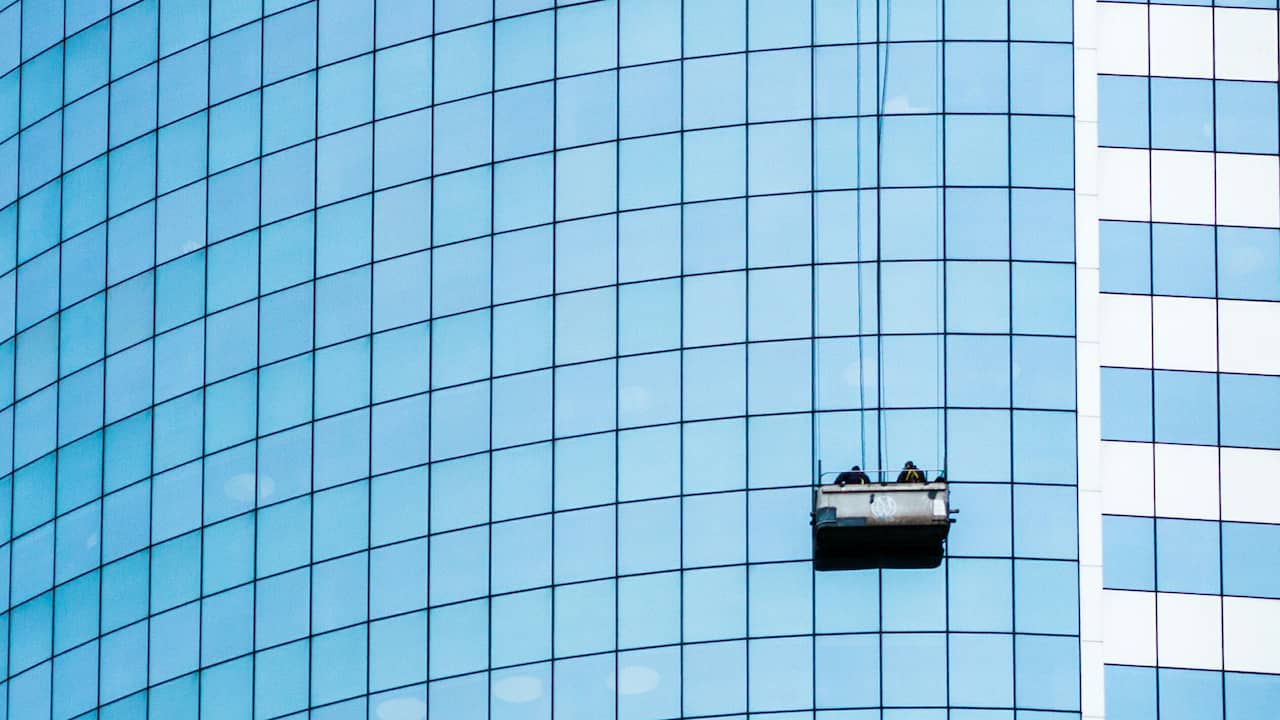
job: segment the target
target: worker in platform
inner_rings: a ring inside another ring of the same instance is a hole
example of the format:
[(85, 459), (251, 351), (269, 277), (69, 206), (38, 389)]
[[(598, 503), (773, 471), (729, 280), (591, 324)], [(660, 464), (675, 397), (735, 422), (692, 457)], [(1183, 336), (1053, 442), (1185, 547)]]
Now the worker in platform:
[(867, 474), (861, 470), (858, 465), (854, 465), (850, 470), (839, 473), (834, 483), (839, 487), (843, 487), (847, 484), (868, 484), (870, 480)]
[(924, 472), (917, 468), (913, 461), (907, 461), (904, 466), (897, 479), (897, 483), (923, 483), (927, 481)]

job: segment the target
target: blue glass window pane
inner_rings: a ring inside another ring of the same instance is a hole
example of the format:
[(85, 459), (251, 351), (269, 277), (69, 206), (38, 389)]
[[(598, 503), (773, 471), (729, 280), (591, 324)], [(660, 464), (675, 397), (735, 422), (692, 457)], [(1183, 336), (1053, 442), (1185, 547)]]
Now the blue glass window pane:
[(1012, 587), (1012, 567), (1010, 561), (995, 559), (968, 559), (952, 558), (949, 562), (949, 569), (947, 589), (948, 594), (949, 622), (951, 629), (961, 631), (1011, 631), (1013, 610)]
[(615, 626), (615, 585), (613, 581), (602, 581), (555, 588), (555, 628), (554, 647), (556, 656), (578, 655), (603, 651), (612, 647), (611, 631)]
[[(1150, 371), (1113, 368), (1103, 368), (1101, 375), (1101, 392), (1103, 411), (1102, 435), (1104, 439), (1142, 441), (1151, 442), (1153, 422), (1152, 415), (1152, 376)], [(1224, 392), (1224, 404), (1227, 397)]]
[(1213, 297), (1215, 292), (1214, 265), (1214, 228), (1206, 226), (1155, 224), (1153, 228), (1153, 252), (1154, 293), (1158, 294), (1203, 297)]
[(1152, 519), (1105, 515), (1103, 519), (1103, 552), (1104, 586), (1108, 588), (1136, 590), (1154, 590), (1156, 565), (1154, 524)]
[(488, 603), (482, 601), (465, 603), (431, 610), (430, 617), (431, 630), (429, 637), (430, 667), (429, 671), (432, 678), (471, 672), (484, 667), (487, 643), (487, 630)]
[(1041, 708), (1063, 710), (1078, 710), (1080, 702), (1080, 677), (1076, 670), (1079, 666), (1079, 640), (1073, 637), (1019, 635), (1015, 638), (1015, 665), (1016, 691), (1019, 703)]
[(615, 64), (617, 55), (617, 7), (613, 1), (580, 5), (558, 10), (556, 24), (556, 71), (561, 75), (579, 74), (604, 69)]
[(1145, 148), (1151, 146), (1148, 128), (1149, 107), (1148, 88), (1148, 78), (1127, 76), (1098, 75), (1098, 143), (1103, 146)]
[(1223, 590), (1225, 594), (1233, 595), (1280, 598), (1280, 525), (1249, 524), (1243, 523), (1222, 523)]
[(891, 631), (918, 631), (941, 630), (945, 625), (945, 614), (943, 586), (945, 579), (942, 573), (935, 571), (930, 572), (885, 570), (882, 574), (882, 603), (881, 621), (883, 629)]
[(1010, 9), (1010, 24), (1013, 39), (1062, 42), (1071, 40), (1072, 20), (1072, 3), (1068, 0), (1048, 0), (1044, 2), (1030, 4), (1024, 3), (1012, 3)]
[(1166, 720), (1220, 720), (1223, 716), (1223, 678), (1220, 672), (1160, 668), (1158, 672), (1159, 702), (1159, 716)]
[(1014, 485), (1014, 549), (1017, 556), (1024, 557), (1063, 559), (1075, 559), (1077, 552), (1077, 517), (1074, 487)]
[(1008, 107), (1007, 71), (1007, 52), (1004, 46), (997, 43), (964, 43), (955, 42), (946, 44), (946, 109), (950, 112), (1006, 112)]
[(962, 556), (968, 555), (1006, 557), (1011, 553), (1012, 532), (1011, 491), (1008, 486), (977, 484), (958, 484), (951, 487), (953, 506), (967, 508), (967, 523), (957, 523), (949, 536), (948, 545), (952, 554)]
[(445, 34), (436, 38), (435, 53), (435, 101), (439, 103), (473, 95), (490, 89), (492, 53), (492, 29), (481, 26)]
[(431, 543), (430, 574), (429, 588), (432, 605), (485, 595), (488, 576), (488, 554), (487, 532), (484, 527), (477, 530), (463, 530), (433, 538)]
[(1077, 476), (1075, 418), (1074, 413), (1058, 412), (1015, 411), (1013, 420), (1014, 460), (1013, 472), (1015, 477), (1046, 483), (1065, 485), (1075, 485)]
[(1184, 150), (1213, 150), (1213, 81), (1164, 78), (1152, 78), (1151, 83), (1151, 139), (1153, 147)]
[(1016, 580), (1014, 613), (1017, 631), (1031, 633), (1078, 634), (1078, 567), (1074, 562), (1018, 560), (1014, 564), (1014, 576)]
[(1109, 716), (1128, 718), (1135, 720), (1156, 720), (1156, 670), (1152, 668), (1105, 665), (1106, 709)]
[(473, 3), (468, 0), (439, 0), (436, 4), (434, 9), (438, 29), (443, 30), (486, 22), (492, 19), (492, 7)]
[(316, 704), (328, 703), (365, 692), (368, 656), (367, 651), (367, 626), (358, 626), (349, 629), (313, 638), (311, 645), (312, 702)]
[(1013, 189), (1012, 194), (1012, 229), (1013, 233), (1012, 254), (1015, 259), (1070, 262), (1075, 260), (1075, 200), (1072, 192), (1060, 190), (1026, 189)]
[(287, 713), (307, 706), (308, 663), (309, 649), (305, 641), (290, 645), (271, 649), (255, 658), (254, 703), (260, 713)]
[(692, 645), (686, 648), (683, 671), (685, 692), (684, 711), (688, 714), (711, 714), (739, 712), (745, 710), (746, 692), (746, 645), (744, 641)]
[(813, 639), (808, 637), (797, 638), (761, 639), (749, 641), (749, 654), (748, 675), (751, 689), (750, 706), (752, 710), (773, 711), (810, 706), (813, 702), (811, 679), (813, 675)]
[(1151, 293), (1151, 226), (1145, 223), (1119, 222), (1101, 222), (1100, 227), (1101, 273), (1101, 291), (1109, 292)]
[(1275, 154), (1277, 150), (1277, 100), (1276, 85), (1269, 83), (1228, 81), (1217, 81), (1215, 91), (1217, 146), (1218, 152), (1266, 153)]
[(1214, 593), (1219, 593), (1219, 573), (1218, 522), (1159, 519), (1156, 523), (1157, 574), (1159, 590), (1169, 592)]
[[(882, 636), (883, 701), (886, 705), (903, 706), (943, 706), (946, 702), (947, 662), (945, 636), (941, 634), (903, 633)], [(923, 674), (912, 672), (912, 668), (928, 667), (931, 671)]]
[[(939, 152), (941, 118), (936, 115), (888, 116), (883, 120), (882, 139), (881, 182), (889, 186), (931, 186), (940, 184)], [(969, 125), (978, 124), (966, 139), (969, 147), (986, 147), (998, 157), (1005, 143), (998, 144), (992, 143), (998, 131), (994, 126), (987, 118), (975, 117)], [(999, 169), (1001, 162), (985, 162), (983, 167)], [(955, 144), (948, 137), (947, 147), (954, 150)], [(949, 136), (951, 123), (959, 118), (950, 118), (947, 123)]]
[(1220, 297), (1226, 298), (1260, 300), (1280, 300), (1280, 231), (1265, 229), (1220, 227), (1218, 231), (1218, 290)]
[(810, 8), (806, 7), (799, 8), (786, 0), (757, 0), (749, 4), (748, 26), (749, 32), (749, 47), (753, 50), (772, 47), (786, 47), (807, 44), (810, 40)]
[(620, 49), (621, 63), (629, 65), (678, 57), (680, 53), (681, 19), (682, 4), (677, 0), (659, 0), (655, 2), (629, 2), (624, 0), (619, 7), (621, 28)]
[(1227, 717), (1231, 720), (1264, 720), (1273, 710), (1276, 702), (1280, 700), (1280, 678), (1273, 675), (1234, 673), (1225, 673), (1225, 686)]
[(1280, 427), (1270, 419), (1273, 410), (1280, 401), (1280, 378), (1264, 376), (1221, 374), (1219, 378), (1221, 423), (1220, 443), (1227, 446), (1254, 447), (1280, 449)]
[(1071, 188), (1074, 181), (1074, 136), (1071, 118), (1014, 116), (1011, 120), (1010, 147), (1009, 151), (1013, 159), (1011, 180), (1015, 185), (1048, 188)]
[(1162, 442), (1201, 444), (1215, 444), (1217, 440), (1217, 381), (1215, 375), (1207, 373), (1155, 371), (1155, 441)]
[(1013, 386), (1013, 403), (1016, 407), (1070, 410), (1074, 408), (1075, 402), (1075, 366), (1074, 343), (1069, 338), (1017, 337), (1013, 342), (1014, 381)]
[(502, 21), (496, 25), (496, 77), (497, 87), (502, 88), (534, 82), (551, 78), (554, 61), (553, 35), (554, 27), (554, 14), (548, 12), (533, 14)]
[(986, 706), (1007, 706), (1013, 703), (1013, 644), (1011, 635), (969, 635), (956, 633), (949, 637), (949, 663), (950, 703), (957, 705)]
[[(1012, 111), (1022, 113), (1069, 114), (1073, 111), (1073, 56), (1071, 46), (1063, 44), (1027, 43), (1012, 43), (1010, 47), (1010, 59)], [(1055, 4), (1058, 12), (1065, 8), (1069, 18), (1071, 12), (1070, 5), (1059, 0), (1052, 0), (1039, 5)], [(1016, 20), (1019, 11), (1025, 4), (1013, 4)], [(1024, 36), (1015, 27), (1014, 36), (1022, 40)], [(1059, 25), (1052, 32), (1061, 33), (1064, 26)], [(1068, 30), (1071, 26), (1069, 19), (1065, 26)]]
[(314, 566), (312, 570), (312, 632), (320, 632), (362, 621), (367, 618), (366, 592), (368, 568), (366, 554), (358, 554)]
[(551, 594), (549, 589), (494, 597), (492, 601), (492, 614), (491, 627), (493, 642), (492, 661), (493, 665), (507, 665), (551, 656)]
[(964, 258), (985, 259), (1008, 258), (1010, 225), (1008, 191), (995, 189), (947, 189), (946, 194), (947, 209), (946, 216), (947, 254), (949, 258)]

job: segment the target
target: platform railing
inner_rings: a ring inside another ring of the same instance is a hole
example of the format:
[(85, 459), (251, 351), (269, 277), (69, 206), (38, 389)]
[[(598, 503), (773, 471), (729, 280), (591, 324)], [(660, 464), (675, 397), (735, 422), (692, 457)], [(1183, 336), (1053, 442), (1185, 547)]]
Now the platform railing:
[[(861, 471), (868, 476), (872, 484), (881, 484), (896, 483), (897, 479), (903, 468), (894, 469), (862, 469)], [(824, 471), (819, 474), (819, 485), (825, 485), (834, 484), (837, 476), (844, 472), (852, 472), (848, 468), (840, 470), (832, 471)], [(928, 483), (936, 482), (940, 476), (944, 476), (945, 470), (941, 468), (918, 468), (916, 470), (924, 475)]]

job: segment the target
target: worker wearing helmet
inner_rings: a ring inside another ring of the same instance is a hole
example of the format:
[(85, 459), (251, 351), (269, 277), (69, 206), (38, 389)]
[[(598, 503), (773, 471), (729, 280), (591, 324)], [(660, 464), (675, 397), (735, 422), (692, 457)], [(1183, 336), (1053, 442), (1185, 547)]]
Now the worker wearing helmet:
[(922, 483), (926, 482), (926, 475), (911, 461), (907, 461), (904, 466), (897, 479), (897, 483)]
[(861, 470), (858, 465), (854, 465), (850, 470), (839, 473), (835, 481), (836, 486), (843, 487), (847, 484), (868, 484), (870, 480), (867, 474)]

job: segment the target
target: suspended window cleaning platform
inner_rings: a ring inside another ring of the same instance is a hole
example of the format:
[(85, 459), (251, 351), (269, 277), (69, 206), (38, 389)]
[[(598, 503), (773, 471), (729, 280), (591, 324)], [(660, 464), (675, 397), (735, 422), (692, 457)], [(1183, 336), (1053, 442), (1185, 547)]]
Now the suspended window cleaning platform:
[[(871, 481), (889, 475), (889, 471), (867, 471), (863, 483), (842, 484), (821, 484), (815, 488), (812, 520), (815, 569), (820, 571), (880, 568), (935, 568), (941, 564), (944, 542), (949, 533), (952, 511), (949, 506), (947, 484), (943, 479), (930, 482), (877, 482)], [(824, 474), (822, 480), (834, 480)]]

